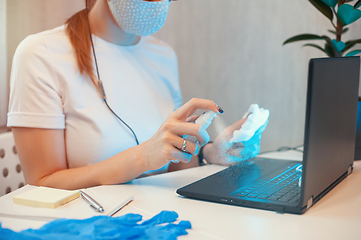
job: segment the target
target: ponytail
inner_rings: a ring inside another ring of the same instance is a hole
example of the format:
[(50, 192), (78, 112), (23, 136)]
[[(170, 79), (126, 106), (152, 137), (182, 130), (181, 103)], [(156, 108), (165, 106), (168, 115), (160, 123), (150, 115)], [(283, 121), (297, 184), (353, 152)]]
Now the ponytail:
[[(91, 55), (91, 46), (89, 28), (88, 29), (87, 8), (78, 12), (71, 17), (66, 21), (66, 33), (68, 34), (70, 41), (72, 45), (75, 50), (77, 61), (78, 66), (81, 74), (87, 74), (91, 79), (93, 83), (97, 86), (98, 80), (94, 73), (93, 65)], [(87, 1), (88, 11), (95, 5), (96, 0), (84, 0)]]

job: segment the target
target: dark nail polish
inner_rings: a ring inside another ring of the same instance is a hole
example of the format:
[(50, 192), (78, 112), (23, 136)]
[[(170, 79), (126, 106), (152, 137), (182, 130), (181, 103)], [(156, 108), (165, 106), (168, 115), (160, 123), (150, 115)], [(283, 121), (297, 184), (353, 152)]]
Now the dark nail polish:
[(218, 106), (218, 109), (219, 113), (224, 113), (224, 110), (222, 108)]

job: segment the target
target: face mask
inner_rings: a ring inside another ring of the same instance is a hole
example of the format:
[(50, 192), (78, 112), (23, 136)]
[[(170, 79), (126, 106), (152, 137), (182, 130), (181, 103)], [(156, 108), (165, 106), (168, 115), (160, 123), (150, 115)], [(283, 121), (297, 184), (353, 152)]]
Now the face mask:
[(120, 28), (126, 32), (140, 36), (147, 36), (152, 34), (160, 30), (164, 24), (168, 13), (170, 1), (168, 0), (163, 0), (155, 2), (150, 2), (142, 0), (108, 0), (108, 4), (113, 15)]

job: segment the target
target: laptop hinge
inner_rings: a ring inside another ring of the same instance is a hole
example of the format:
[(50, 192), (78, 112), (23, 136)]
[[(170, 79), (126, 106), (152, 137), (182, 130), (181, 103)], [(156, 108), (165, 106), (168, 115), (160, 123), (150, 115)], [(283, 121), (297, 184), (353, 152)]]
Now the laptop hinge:
[(308, 209), (312, 206), (313, 202), (313, 197), (310, 197), (307, 202), (307, 209)]
[(353, 171), (353, 167), (351, 166), (349, 166), (348, 169), (348, 174), (349, 176), (352, 172)]

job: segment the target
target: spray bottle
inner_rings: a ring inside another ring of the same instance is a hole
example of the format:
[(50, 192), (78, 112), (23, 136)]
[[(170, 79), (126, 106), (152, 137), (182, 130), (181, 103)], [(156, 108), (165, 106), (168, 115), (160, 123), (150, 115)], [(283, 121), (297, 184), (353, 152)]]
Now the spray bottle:
[(206, 130), (209, 126), (211, 123), (213, 119), (218, 113), (213, 112), (212, 110), (209, 110), (205, 112), (196, 119), (195, 123), (198, 124)]
[[(208, 110), (198, 117), (195, 121), (196, 124), (198, 124), (205, 130), (209, 127), (214, 117), (218, 114), (211, 110)], [(195, 136), (185, 135), (183, 138), (190, 141), (195, 142), (195, 143), (199, 141), (198, 140)]]
[[(195, 121), (195, 123), (200, 125), (200, 126), (206, 130), (210, 125), (213, 119), (218, 113), (211, 111), (213, 110), (208, 110), (198, 117)], [(195, 142), (199, 141), (198, 140), (195, 136), (185, 135), (183, 138), (190, 141)], [(177, 163), (179, 163), (179, 160), (172, 160), (172, 162)]]

